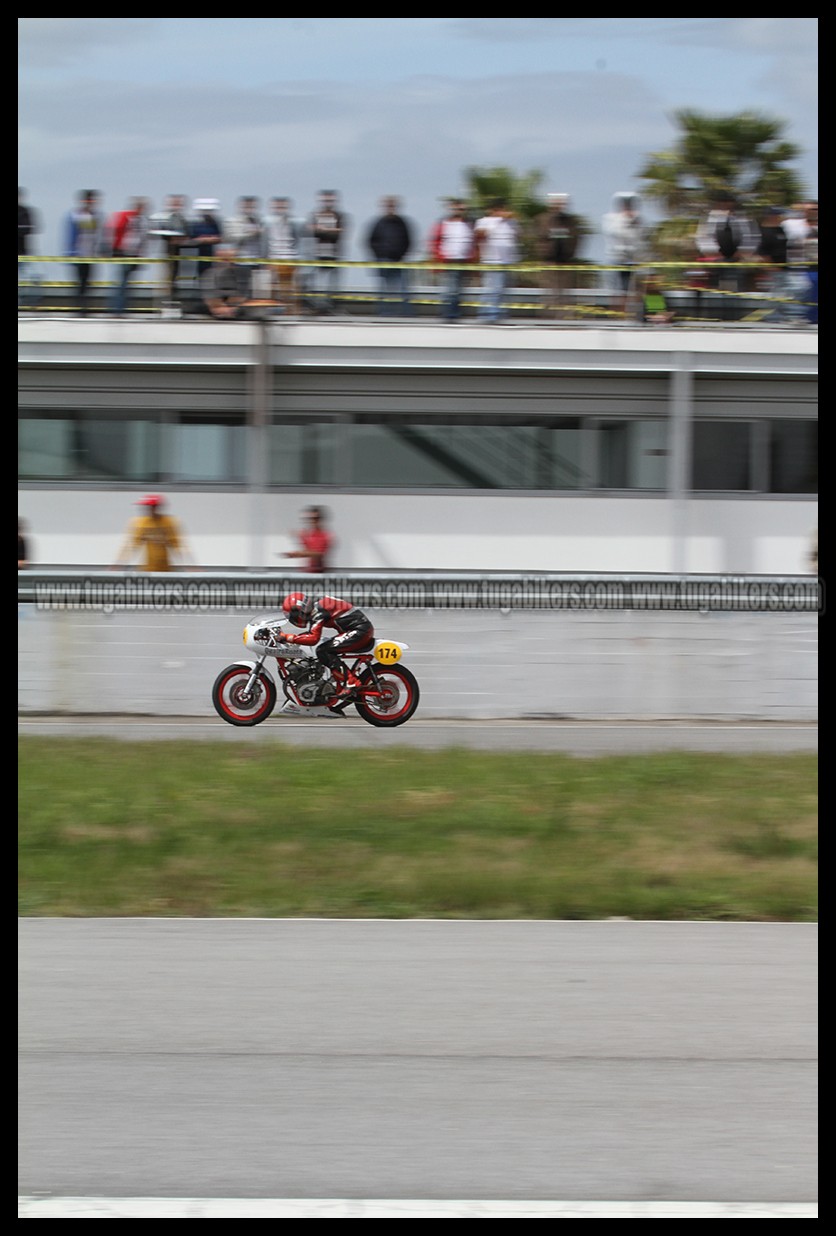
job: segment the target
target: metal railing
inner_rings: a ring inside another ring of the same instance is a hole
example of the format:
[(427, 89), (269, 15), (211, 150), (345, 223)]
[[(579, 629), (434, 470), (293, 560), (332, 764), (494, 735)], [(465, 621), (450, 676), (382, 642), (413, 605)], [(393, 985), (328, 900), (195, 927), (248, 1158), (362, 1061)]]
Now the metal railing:
[[(346, 261), (272, 263), (265, 260), (256, 266), (256, 275), (264, 275), (263, 286), (254, 285), (252, 303), (261, 310), (280, 311), (284, 304), (274, 293), (273, 267), (292, 268), (296, 273), (294, 296), (302, 312), (316, 316), (318, 307), (330, 301), (344, 314), (376, 316), (386, 298), (400, 315), (401, 297), (376, 286), (375, 273), (389, 268), (409, 272), (408, 302), (413, 316), (437, 316), (443, 307), (446, 271), (467, 271), (461, 306), (464, 316), (475, 316), (483, 304), (481, 275), (503, 269), (510, 277), (503, 310), (511, 319), (543, 321), (565, 319), (596, 324), (643, 321), (642, 292), (649, 277), (658, 279), (673, 315), (673, 324), (716, 322), (726, 325), (768, 322), (791, 306), (796, 324), (817, 324), (817, 302), (811, 288), (792, 297), (770, 291), (772, 277), (779, 267), (758, 262), (658, 262), (630, 268), (630, 285), (626, 293), (614, 285), (624, 266), (575, 263), (564, 267), (532, 262), (503, 267), (481, 264), (440, 264), (436, 261), (393, 263)], [(60, 272), (81, 263), (109, 272), (91, 281), (88, 290), (90, 316), (108, 314), (117, 285), (117, 268), (127, 264), (137, 267), (137, 274), (129, 280), (127, 314), (171, 316), (166, 275), (171, 263), (167, 257), (73, 259), (64, 257), (30, 255), (19, 257), (18, 310), (60, 314), (73, 312), (78, 308), (76, 282)], [(177, 295), (179, 316), (201, 313), (200, 273), (216, 259), (183, 255)], [(338, 270), (343, 285), (330, 292), (314, 286), (313, 279), (325, 269)], [(561, 294), (561, 304), (550, 308), (548, 281), (559, 272), (571, 283)]]

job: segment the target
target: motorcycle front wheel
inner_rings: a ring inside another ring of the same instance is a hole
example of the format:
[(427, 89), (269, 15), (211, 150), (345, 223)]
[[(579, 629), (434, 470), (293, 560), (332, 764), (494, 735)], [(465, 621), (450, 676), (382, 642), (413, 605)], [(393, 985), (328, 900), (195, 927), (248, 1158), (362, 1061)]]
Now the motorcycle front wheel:
[[(420, 695), (418, 683), (413, 674), (405, 667), (393, 666), (385, 668), (376, 668), (375, 673), (381, 688), (381, 695), (365, 696), (355, 702), (356, 710), (365, 722), (377, 727), (395, 727), (408, 721), (416, 711)], [(363, 676), (364, 688), (374, 687), (374, 681), (370, 671)]]
[(276, 685), (267, 674), (259, 674), (248, 693), (245, 689), (251, 674), (250, 668), (240, 665), (230, 665), (220, 672), (212, 688), (212, 700), (217, 713), (228, 723), (235, 726), (255, 726), (267, 718), (275, 707), (277, 696)]

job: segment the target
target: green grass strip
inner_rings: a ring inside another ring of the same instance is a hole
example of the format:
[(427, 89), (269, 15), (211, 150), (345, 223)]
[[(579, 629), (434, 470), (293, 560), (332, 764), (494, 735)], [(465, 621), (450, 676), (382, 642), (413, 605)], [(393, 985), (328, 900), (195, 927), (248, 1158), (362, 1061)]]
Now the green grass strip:
[(348, 753), (265, 744), (170, 742), (133, 744), (103, 739), (34, 739), (19, 740), (19, 913), (42, 916), (266, 916), (596, 919), (614, 916), (662, 920), (814, 921), (817, 916), (817, 758), (813, 753), (745, 756), (679, 753), (589, 759), (559, 755), (394, 749)]

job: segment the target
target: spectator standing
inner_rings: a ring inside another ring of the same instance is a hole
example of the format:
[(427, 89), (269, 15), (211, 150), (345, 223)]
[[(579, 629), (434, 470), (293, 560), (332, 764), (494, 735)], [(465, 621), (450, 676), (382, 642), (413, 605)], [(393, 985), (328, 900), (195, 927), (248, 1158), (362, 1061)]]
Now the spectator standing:
[(380, 293), (378, 303), (378, 313), (384, 316), (397, 315), (399, 300), (403, 315), (410, 315), (412, 311), (409, 286), (409, 271), (402, 265), (412, 247), (413, 239), (413, 230), (408, 220), (400, 214), (400, 203), (398, 197), (384, 197), (381, 202), (382, 213), (373, 223), (369, 231), (367, 240), (368, 248), (376, 262), (387, 263), (378, 269)]
[(519, 260), (519, 230), (517, 220), (505, 199), (495, 199), (488, 214), (478, 220), (475, 226), (475, 239), (478, 249), (480, 265), (495, 267), (482, 273), (482, 292), (483, 298), (478, 317), (494, 325), (502, 321), (505, 306), (504, 302), (509, 280), (509, 268)]
[(798, 303), (795, 312), (796, 319), (818, 324), (818, 202), (813, 200), (794, 205), (792, 215), (784, 219), (784, 228), (788, 237), (788, 259), (791, 275), (791, 284)]
[(310, 506), (303, 513), (304, 527), (292, 534), (300, 548), (286, 552), (281, 556), (292, 559), (301, 559), (306, 561), (305, 572), (317, 574), (327, 572), (330, 564), (330, 556), (335, 543), (334, 538), (327, 528), (328, 512), (322, 506)]
[(645, 255), (645, 230), (640, 213), (640, 201), (637, 195), (629, 191), (620, 191), (613, 196), (612, 210), (603, 216), (602, 229), (605, 241), (607, 261), (614, 269), (609, 273), (615, 294), (614, 309), (623, 316), (627, 314), (636, 272)]
[(755, 257), (769, 266), (766, 284), (766, 290), (773, 303), (769, 321), (781, 323), (791, 320), (792, 312), (790, 304), (794, 295), (791, 276), (787, 268), (788, 237), (783, 225), (785, 210), (780, 206), (770, 206), (764, 210), (760, 225), (760, 239), (755, 252)]
[(695, 236), (696, 247), (704, 260), (719, 264), (713, 285), (726, 295), (720, 314), (725, 320), (735, 317), (733, 297), (746, 289), (747, 275), (745, 269), (736, 269), (736, 264), (746, 263), (752, 260), (759, 238), (756, 230), (746, 215), (740, 211), (738, 202), (734, 195), (726, 191), (718, 195), (714, 206), (699, 223)]
[(110, 221), (109, 227), (112, 256), (120, 260), (116, 273), (116, 280), (112, 300), (112, 310), (115, 316), (123, 315), (127, 307), (128, 288), (131, 277), (141, 265), (139, 259), (144, 252), (147, 242), (148, 220), (148, 201), (141, 197), (132, 198), (127, 208), (114, 214)]
[(543, 273), (543, 288), (545, 295), (545, 314), (550, 317), (571, 316), (571, 312), (567, 309), (567, 294), (572, 280), (572, 271), (568, 268), (576, 262), (580, 246), (580, 224), (576, 216), (569, 211), (569, 196), (563, 193), (550, 193), (547, 198), (547, 209), (536, 220), (536, 233), (539, 259), (547, 265)]
[(115, 566), (117, 569), (126, 566), (135, 552), (139, 550), (142, 556), (141, 569), (152, 572), (166, 572), (172, 570), (174, 559), (179, 557), (185, 560), (189, 558), (179, 521), (162, 511), (166, 501), (160, 494), (150, 494), (137, 503), (145, 512), (131, 520)]
[(450, 203), (449, 212), (434, 230), (432, 241), (434, 258), (449, 268), (445, 270), (445, 288), (441, 319), (449, 323), (455, 322), (461, 316), (461, 303), (463, 292), (469, 272), (464, 266), (473, 262), (476, 252), (474, 230), (467, 213), (466, 203), (460, 199), (453, 199)]
[(34, 253), (33, 236), (41, 231), (37, 212), (26, 201), (26, 190), (19, 186), (18, 193), (18, 254), (19, 258), (18, 269), (18, 307), (34, 300), (31, 290), (39, 284), (35, 262), (26, 260)]
[(224, 244), (233, 246), (240, 268), (246, 275), (248, 282), (248, 295), (253, 293), (255, 272), (261, 268), (266, 254), (266, 240), (264, 223), (259, 212), (259, 200), (256, 196), (246, 195), (239, 198), (237, 213), (226, 221), (224, 228)]
[[(425, 260), (437, 262), (438, 258), (441, 230), (450, 210), (453, 199), (449, 198), (442, 199), (444, 208), (442, 214), (434, 220), (428, 231), (425, 243)], [(441, 273), (437, 268), (432, 268), (429, 272), (427, 277), (434, 288), (439, 285), (443, 280)]]
[(341, 259), (346, 236), (347, 218), (339, 208), (339, 198), (337, 192), (331, 190), (320, 192), (316, 207), (307, 220), (305, 231), (310, 242), (311, 256), (316, 265), (312, 272), (313, 292), (312, 309), (314, 313), (331, 314), (335, 312), (335, 298), (339, 285), (339, 268), (335, 263)]
[(101, 194), (94, 190), (82, 190), (77, 195), (77, 204), (65, 217), (63, 226), (64, 242), (64, 256), (73, 259), (71, 270), (77, 289), (76, 302), (80, 316), (86, 316), (88, 311), (88, 293), (93, 271), (93, 259), (101, 255), (104, 241), (104, 222), (100, 209)]
[(267, 256), (272, 272), (273, 295), (287, 313), (298, 313), (298, 263), (301, 259), (303, 224), (292, 216), (292, 202), (288, 197), (275, 196), (270, 199), (269, 212), (265, 222)]
[(220, 202), (215, 197), (197, 198), (193, 203), (194, 216), (190, 224), (190, 236), (189, 247), (193, 249), (196, 261), (196, 271), (195, 280), (199, 290), (204, 273), (209, 268), (217, 246), (223, 242), (223, 228), (220, 212)]
[(166, 198), (163, 210), (152, 215), (149, 221), (148, 236), (157, 238), (160, 242), (165, 259), (165, 293), (166, 301), (169, 306), (179, 305), (178, 290), (178, 278), (181, 272), (182, 258), (182, 250), (186, 247), (189, 237), (189, 223), (186, 211), (188, 202), (184, 195), (174, 194)]

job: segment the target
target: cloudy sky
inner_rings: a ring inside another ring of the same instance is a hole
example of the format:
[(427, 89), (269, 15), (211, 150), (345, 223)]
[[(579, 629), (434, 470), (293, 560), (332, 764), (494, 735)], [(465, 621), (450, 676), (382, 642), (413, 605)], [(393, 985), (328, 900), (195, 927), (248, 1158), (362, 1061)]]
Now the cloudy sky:
[[(543, 171), (543, 190), (570, 193), (573, 207), (597, 227), (615, 191), (641, 188), (636, 174), (646, 153), (670, 147), (677, 136), (672, 112), (687, 107), (721, 116), (752, 109), (785, 122), (787, 138), (803, 148), (796, 167), (810, 195), (817, 195), (817, 19), (477, 19), (203, 18), (19, 19), (19, 182), (44, 220), (39, 252), (60, 253), (60, 219), (81, 187), (102, 190), (106, 212), (123, 207), (131, 195), (145, 195), (158, 207), (167, 193), (219, 197), (224, 214), (232, 214), (239, 195), (288, 195), (300, 216), (308, 213), (320, 188), (337, 188), (353, 223), (352, 259), (363, 258), (362, 238), (383, 194), (399, 194), (422, 239), (440, 210), (440, 198), (463, 189), (463, 170), (470, 166), (510, 166), (515, 172)], [(603, 258), (600, 235), (588, 239), (587, 258)]]

